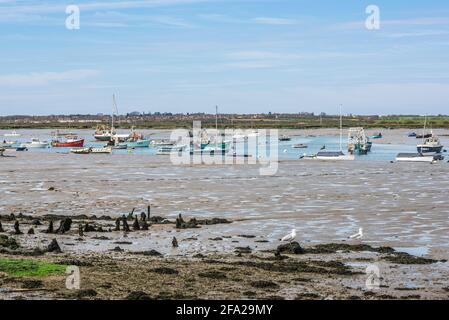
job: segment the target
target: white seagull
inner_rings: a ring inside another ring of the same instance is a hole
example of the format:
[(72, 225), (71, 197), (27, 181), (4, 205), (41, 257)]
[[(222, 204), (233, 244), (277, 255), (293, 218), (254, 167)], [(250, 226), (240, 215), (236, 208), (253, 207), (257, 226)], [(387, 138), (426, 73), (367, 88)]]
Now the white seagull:
[(289, 234), (285, 236), (281, 239), (282, 242), (286, 242), (287, 241), (292, 242), (296, 237), (296, 229), (292, 229), (292, 232)]
[(353, 235), (348, 238), (352, 239), (359, 239), (363, 238), (363, 228), (359, 228), (359, 232), (358, 233)]

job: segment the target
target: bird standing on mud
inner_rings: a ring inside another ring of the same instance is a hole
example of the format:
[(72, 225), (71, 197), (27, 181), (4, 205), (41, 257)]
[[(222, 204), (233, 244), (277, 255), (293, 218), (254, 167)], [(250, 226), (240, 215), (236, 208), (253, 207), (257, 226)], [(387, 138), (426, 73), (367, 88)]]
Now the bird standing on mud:
[(285, 236), (281, 239), (280, 240), (280, 241), (285, 242), (292, 242), (296, 237), (296, 229), (292, 229), (291, 233)]
[(359, 228), (359, 232), (356, 234), (350, 236), (349, 239), (362, 239), (363, 237), (363, 228)]

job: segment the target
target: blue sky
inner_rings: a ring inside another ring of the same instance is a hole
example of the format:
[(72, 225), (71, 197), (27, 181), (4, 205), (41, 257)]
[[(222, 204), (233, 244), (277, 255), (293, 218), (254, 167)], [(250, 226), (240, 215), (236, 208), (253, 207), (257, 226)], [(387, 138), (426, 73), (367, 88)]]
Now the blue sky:
[[(447, 0), (415, 1), (395, 0), (345, 1), (265, 0), (107, 0), (76, 1), (0, 0), (0, 114), (110, 113), (113, 93), (117, 94), (120, 113), (135, 111), (156, 112), (213, 112), (217, 103), (222, 113), (285, 112), (317, 112), (338, 113), (338, 104), (343, 104), (345, 113), (372, 114), (404, 114), (449, 113), (449, 4)], [(81, 30), (65, 29), (66, 9), (67, 4), (78, 4), (81, 11)], [(380, 9), (381, 21), (380, 30), (365, 29), (366, 7), (375, 3)]]

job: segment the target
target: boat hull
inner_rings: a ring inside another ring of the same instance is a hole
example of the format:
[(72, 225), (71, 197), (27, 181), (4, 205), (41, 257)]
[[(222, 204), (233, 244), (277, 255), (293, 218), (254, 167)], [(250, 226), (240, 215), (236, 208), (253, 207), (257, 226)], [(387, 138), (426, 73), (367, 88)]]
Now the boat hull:
[(107, 142), (111, 141), (112, 137), (110, 134), (96, 134), (95, 133), (94, 138), (99, 141)]
[(39, 148), (41, 149), (46, 148), (50, 145), (47, 143), (26, 143), (24, 144), (23, 144), (19, 147), (32, 148)]
[(329, 161), (351, 161), (355, 159), (355, 156), (351, 154), (347, 155), (341, 152), (333, 152), (321, 151), (323, 152), (318, 152), (312, 159), (318, 160)]
[(52, 143), (52, 147), (59, 148), (64, 148), (68, 147), (75, 148), (82, 148), (84, 145), (84, 139), (80, 139), (82, 140), (78, 140), (69, 142), (58, 142), (56, 141)]
[(425, 155), (417, 153), (418, 154), (398, 154), (396, 158), (397, 163), (398, 162), (419, 162), (430, 163), (435, 162), (440, 160), (444, 160), (444, 157), (440, 155)]
[(443, 146), (417, 146), (417, 149), (418, 153), (425, 154), (430, 154), (441, 153)]
[(151, 141), (149, 140), (137, 140), (139, 141), (131, 142), (127, 142), (123, 144), (124, 146), (125, 144), (127, 148), (135, 149), (133, 148), (148, 148), (150, 145)]

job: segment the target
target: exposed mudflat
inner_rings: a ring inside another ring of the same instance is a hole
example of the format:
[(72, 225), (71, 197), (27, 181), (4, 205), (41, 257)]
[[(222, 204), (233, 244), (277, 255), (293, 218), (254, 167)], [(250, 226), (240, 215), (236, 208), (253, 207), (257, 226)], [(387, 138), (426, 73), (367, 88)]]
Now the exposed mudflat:
[[(74, 221), (71, 231), (63, 235), (44, 234), (49, 220), (42, 219), (42, 225), (35, 227), (35, 235), (26, 234), (33, 221), (18, 218), (23, 235), (11, 235), (25, 248), (44, 248), (56, 237), (64, 255), (81, 259), (95, 259), (95, 266), (83, 267), (86, 286), (96, 290), (100, 298), (123, 298), (134, 289), (144, 291), (154, 298), (163, 298), (162, 293), (167, 292), (166, 298), (265, 298), (271, 296), (294, 298), (301, 294), (306, 298), (394, 297), (410, 296), (447, 298), (449, 263), (443, 262), (421, 265), (396, 264), (377, 253), (337, 253), (294, 256), (289, 261), (314, 259), (340, 262), (363, 274), (355, 275), (330, 274), (325, 276), (267, 270), (230, 262), (273, 258), (273, 254), (264, 251), (276, 249), (280, 238), (296, 227), (298, 235), (296, 240), (306, 247), (324, 243), (355, 243), (346, 239), (363, 226), (364, 238), (356, 243), (392, 247), (416, 256), (440, 260), (449, 259), (449, 202), (447, 198), (449, 165), (446, 161), (435, 164), (403, 164), (384, 161), (360, 161), (332, 163), (283, 159), (275, 176), (260, 176), (258, 165), (209, 165), (175, 166), (165, 157), (142, 154), (124, 154), (85, 156), (47, 152), (10, 152), (13, 157), (0, 158), (0, 216), (21, 214), (39, 219), (47, 215), (72, 216), (110, 216), (110, 220), (101, 219), (92, 223), (103, 228), (103, 232), (87, 232), (79, 240), (78, 225), (87, 221)], [(172, 223), (151, 225), (148, 231), (114, 231), (114, 220), (136, 208), (135, 213), (145, 212), (151, 203), (151, 215), (166, 218)], [(187, 220), (191, 218), (224, 218), (233, 222), (228, 224), (205, 225), (194, 229), (176, 229), (174, 222), (179, 213)], [(373, 295), (364, 293), (366, 265), (379, 262), (383, 287)], [(407, 131), (393, 130), (382, 143), (416, 143), (403, 136)], [(251, 289), (251, 282), (268, 278), (277, 283), (269, 289), (258, 287)], [(170, 267), (178, 271), (178, 275), (154, 275), (150, 268)], [(236, 257), (235, 249), (249, 247), (256, 258)], [(207, 278), (197, 274), (218, 271), (226, 274), (213, 281), (213, 288)], [(164, 258), (156, 258), (132, 254), (153, 249), (159, 251)], [(67, 297), (65, 293), (51, 294), (44, 290), (36, 293), (39, 297)], [(6, 235), (13, 230), (14, 221), (2, 220)], [(314, 135), (333, 134), (322, 130), (307, 132)], [(177, 237), (179, 248), (172, 248), (172, 238)], [(293, 280), (303, 276), (312, 278), (303, 282)], [(110, 252), (118, 245), (125, 252)], [(208, 258), (192, 258), (199, 253)], [(58, 287), (65, 282), (56, 281)]]

